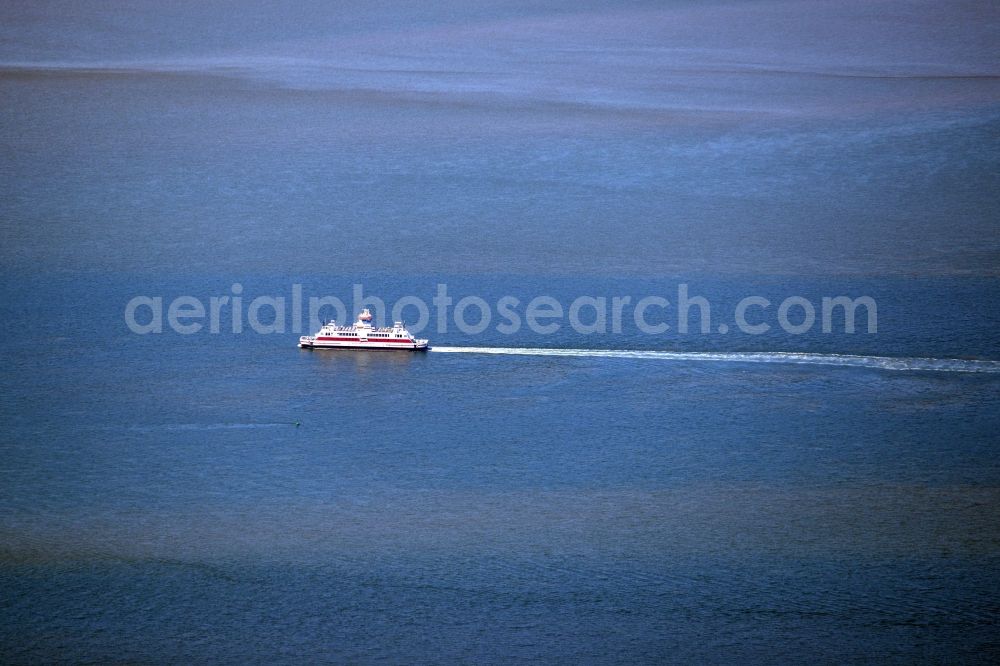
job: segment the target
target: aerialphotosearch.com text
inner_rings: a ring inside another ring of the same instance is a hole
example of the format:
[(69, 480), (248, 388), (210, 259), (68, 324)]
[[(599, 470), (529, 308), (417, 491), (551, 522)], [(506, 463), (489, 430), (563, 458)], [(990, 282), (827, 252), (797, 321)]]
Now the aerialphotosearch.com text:
[(871, 296), (835, 295), (812, 300), (792, 294), (777, 302), (762, 296), (745, 296), (725, 315), (714, 309), (708, 298), (690, 293), (688, 283), (679, 283), (671, 299), (661, 295), (580, 296), (568, 302), (543, 294), (527, 300), (509, 295), (490, 301), (475, 295), (453, 296), (446, 285), (439, 283), (429, 304), (420, 296), (406, 295), (389, 304), (375, 295), (366, 294), (362, 284), (352, 284), (351, 309), (338, 296), (305, 296), (301, 284), (292, 284), (289, 296), (260, 295), (252, 297), (244, 292), (243, 284), (233, 283), (228, 293), (202, 298), (186, 295), (171, 297), (139, 295), (129, 300), (124, 309), (125, 324), (136, 334), (242, 333), (247, 330), (260, 334), (274, 334), (312, 332), (331, 319), (347, 324), (362, 308), (370, 308), (378, 325), (402, 320), (414, 334), (432, 328), (439, 335), (454, 330), (471, 336), (493, 328), (499, 333), (513, 335), (525, 328), (536, 334), (552, 334), (567, 326), (580, 335), (618, 333), (633, 325), (644, 334), (680, 333), (723, 334), (735, 331), (757, 336), (777, 328), (792, 336), (818, 330), (827, 333), (877, 333), (877, 304)]

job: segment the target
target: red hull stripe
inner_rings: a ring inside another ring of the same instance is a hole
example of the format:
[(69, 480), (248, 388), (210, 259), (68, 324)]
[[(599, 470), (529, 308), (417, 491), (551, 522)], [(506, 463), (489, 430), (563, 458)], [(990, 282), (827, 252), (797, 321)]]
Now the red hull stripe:
[(349, 342), (372, 343), (412, 343), (412, 340), (402, 339), (392, 339), (370, 338), (367, 340), (362, 340), (359, 338), (345, 338), (323, 337), (317, 337), (315, 341), (338, 341)]

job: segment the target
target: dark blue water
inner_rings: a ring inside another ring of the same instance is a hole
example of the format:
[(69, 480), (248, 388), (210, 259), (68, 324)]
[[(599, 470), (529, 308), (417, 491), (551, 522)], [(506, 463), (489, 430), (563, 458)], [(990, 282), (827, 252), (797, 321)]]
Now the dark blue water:
[[(0, 147), (0, 660), (13, 663), (342, 662), (352, 663), (993, 662), (1000, 651), (1000, 457), (1000, 232), (995, 7), (940, 8), (932, 3), (785, 4), (554, 5), (332, 8), (108, 8), (45, 5), (1, 9)], [(297, 321), (287, 311), (282, 333), (233, 332), (228, 312), (218, 332), (133, 334), (123, 313), (135, 296), (173, 298), (233, 296), (238, 282), (245, 306), (256, 297), (335, 296), (354, 314), (353, 284), (391, 304), (408, 295), (430, 304), (440, 283), (455, 300), (476, 295), (493, 307), (493, 321), (478, 335), (431, 324), (419, 334), (440, 348), (477, 347), (492, 353), (324, 353), (297, 349)], [(579, 296), (677, 299), (679, 284), (711, 303), (710, 326), (645, 334), (626, 311), (620, 331), (583, 334), (562, 321), (554, 333), (498, 331), (497, 299), (551, 296), (566, 309)], [(774, 311), (790, 295), (815, 303), (841, 294), (877, 302), (877, 329), (784, 332)], [(740, 331), (733, 312), (746, 295), (771, 300), (764, 335)]]

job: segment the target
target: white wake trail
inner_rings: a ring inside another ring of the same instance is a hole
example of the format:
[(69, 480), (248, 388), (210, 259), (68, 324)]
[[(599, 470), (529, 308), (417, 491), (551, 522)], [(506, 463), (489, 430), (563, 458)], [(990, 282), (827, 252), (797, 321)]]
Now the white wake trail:
[(1000, 361), (938, 358), (869, 356), (788, 352), (694, 352), (582, 349), (517, 348), (509, 347), (450, 347), (434, 346), (429, 351), (441, 353), (454, 353), (608, 358), (747, 363), (798, 364), (869, 368), (884, 370), (955, 372), (980, 373), (1000, 373)]

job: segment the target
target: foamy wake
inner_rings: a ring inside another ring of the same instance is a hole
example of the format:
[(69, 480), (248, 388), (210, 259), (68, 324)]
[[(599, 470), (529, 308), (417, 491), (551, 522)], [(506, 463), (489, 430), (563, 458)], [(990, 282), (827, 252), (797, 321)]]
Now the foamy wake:
[(699, 361), (743, 363), (797, 364), (869, 368), (881, 370), (1000, 373), (1000, 361), (960, 359), (910, 357), (894, 357), (784, 352), (691, 352), (623, 350), (523, 348), (501, 347), (450, 347), (434, 346), (431, 351), (441, 353), (455, 353), (610, 358), (679, 361)]

